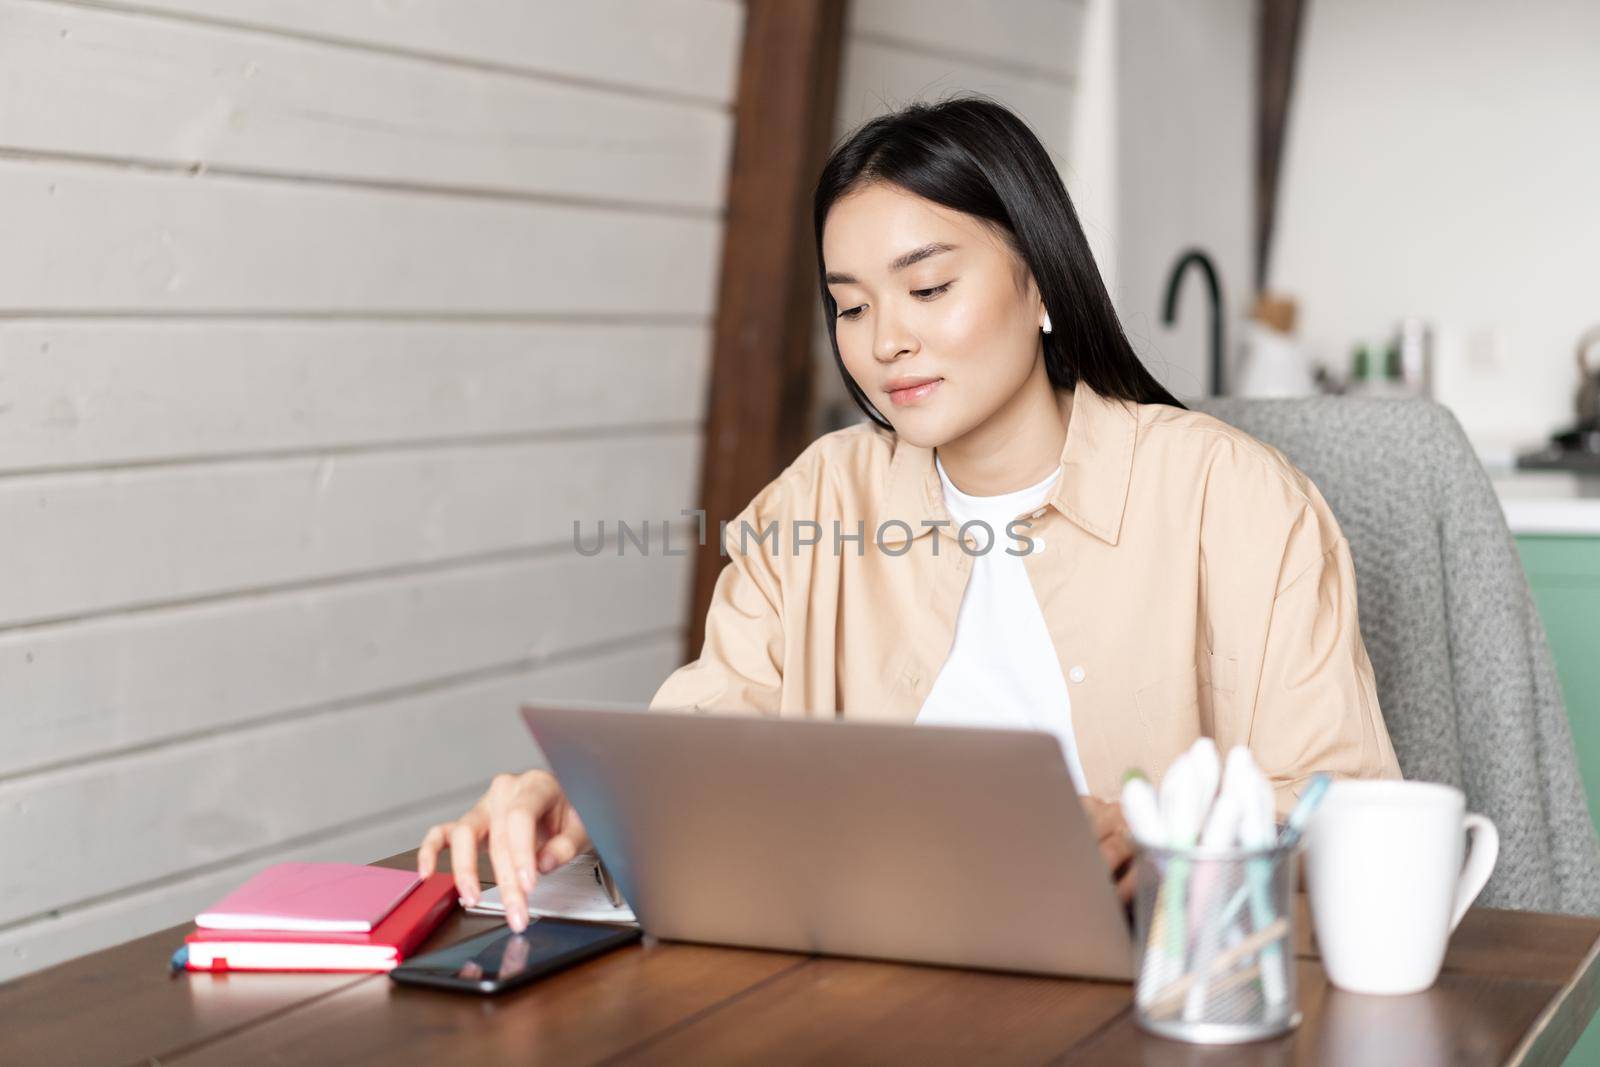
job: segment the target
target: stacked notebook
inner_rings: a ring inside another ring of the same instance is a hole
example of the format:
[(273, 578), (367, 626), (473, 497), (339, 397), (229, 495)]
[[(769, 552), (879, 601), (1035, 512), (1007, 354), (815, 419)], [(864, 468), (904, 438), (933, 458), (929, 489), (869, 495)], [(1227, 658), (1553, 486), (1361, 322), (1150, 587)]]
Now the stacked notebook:
[(198, 929), (186, 937), (187, 969), (209, 971), (386, 971), (397, 965), (437, 927), (456, 903), (453, 879), (449, 874), (436, 874), (424, 880), (409, 871), (342, 863), (283, 863), (267, 868), (196, 918)]

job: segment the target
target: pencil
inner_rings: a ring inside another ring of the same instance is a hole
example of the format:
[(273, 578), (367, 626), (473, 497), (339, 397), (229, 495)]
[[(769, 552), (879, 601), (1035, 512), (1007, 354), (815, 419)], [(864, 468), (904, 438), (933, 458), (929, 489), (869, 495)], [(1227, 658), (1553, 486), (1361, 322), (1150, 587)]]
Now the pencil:
[(1274, 922), (1243, 939), (1238, 944), (1218, 955), (1203, 969), (1190, 971), (1158, 992), (1145, 1004), (1146, 1014), (1157, 1014), (1165, 1011), (1182, 1000), (1191, 985), (1202, 978), (1226, 968), (1237, 960), (1251, 953), (1273, 944), (1288, 933), (1289, 923), (1287, 918), (1281, 917)]

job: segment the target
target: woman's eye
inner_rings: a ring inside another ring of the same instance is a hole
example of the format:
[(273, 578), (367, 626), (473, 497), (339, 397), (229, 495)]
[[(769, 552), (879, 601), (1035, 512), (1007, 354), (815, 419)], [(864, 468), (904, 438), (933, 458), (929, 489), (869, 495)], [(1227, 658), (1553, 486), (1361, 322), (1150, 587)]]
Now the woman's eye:
[[(916, 290), (912, 290), (912, 295), (924, 300), (934, 299), (949, 289), (953, 282), (948, 282), (936, 287)], [(839, 312), (837, 317), (841, 319), (852, 320), (859, 318), (864, 306), (856, 306)]]

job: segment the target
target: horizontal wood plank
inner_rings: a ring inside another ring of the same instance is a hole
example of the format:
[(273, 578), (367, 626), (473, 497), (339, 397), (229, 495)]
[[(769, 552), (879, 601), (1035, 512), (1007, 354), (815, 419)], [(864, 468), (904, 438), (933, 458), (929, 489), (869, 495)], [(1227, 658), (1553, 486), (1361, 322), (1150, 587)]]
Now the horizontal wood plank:
[(433, 62), (139, 14), (17, 0), (0, 0), (0, 67), (7, 88), (0, 100), (0, 147), (13, 152), (54, 153), (309, 178), (410, 184), (519, 195), (571, 196), (718, 213), (731, 149), (731, 115), (721, 109)]
[(118, 170), (89, 164), (43, 163), (0, 159), (0, 314), (67, 312), (355, 312), (554, 315), (566, 316), (634, 314), (705, 317), (711, 309), (721, 226), (719, 219), (668, 216), (593, 207), (475, 199), (427, 193), (286, 183), (246, 178)]
[(582, 431), (703, 421), (710, 325), (582, 323), (0, 320), (0, 475), (12, 471), (356, 446)]
[(496, 552), (560, 545), (572, 552), (575, 521), (587, 540), (601, 521), (651, 522), (655, 530), (691, 506), (699, 433), (680, 431), (631, 436), (471, 446), (297, 459), (279, 459), (0, 479), (0, 528), (6, 531), (8, 550), (0, 559), (0, 625), (40, 622), (110, 609), (183, 600)]
[(56, 964), (82, 953), (136, 938), (187, 921), (265, 866), (277, 862), (371, 862), (403, 848), (414, 847), (429, 825), (457, 816), (478, 795), (469, 789), (383, 816), (354, 828), (338, 829), (305, 842), (292, 842), (232, 863), (128, 893), (82, 908), (74, 909), (0, 932), (0, 982)]
[(27, 863), (8, 863), (0, 873), (0, 924), (12, 922), (262, 851), (281, 842), (381, 816), (405, 804), (485, 785), (494, 772), (542, 765), (542, 758), (516, 710), (524, 701), (570, 699), (645, 702), (679, 661), (681, 635), (674, 631), (648, 639), (630, 638), (609, 653), (568, 658), (539, 668), (323, 714), (313, 719), (272, 724), (0, 784), (0, 836), (12, 856), (28, 856)]
[(985, 7), (978, 18), (968, 0), (854, 0), (848, 7), (848, 33), (939, 55), (958, 56), (1002, 70), (1071, 83), (1076, 77), (1082, 58), (1082, 24), (1086, 10), (1082, 0), (1015, 0)]
[(316, 713), (329, 707), (527, 660), (548, 660), (598, 643), (657, 633), (682, 623), (687, 607), (690, 556), (644, 556), (627, 543), (625, 553), (584, 558), (566, 547), (537, 557), (475, 564), (105, 618), (0, 634), (0, 708), (8, 709), (0, 758), (0, 778), (272, 718)]
[(165, 13), (341, 42), (356, 48), (387, 48), (542, 76), (578, 79), (596, 84), (697, 97), (716, 104), (734, 100), (738, 50), (743, 28), (743, 4), (733, 0), (586, 0), (582, 3), (507, 3), (502, 0), (346, 0), (330, 3), (325, 0), (99, 0), (104, 6)]

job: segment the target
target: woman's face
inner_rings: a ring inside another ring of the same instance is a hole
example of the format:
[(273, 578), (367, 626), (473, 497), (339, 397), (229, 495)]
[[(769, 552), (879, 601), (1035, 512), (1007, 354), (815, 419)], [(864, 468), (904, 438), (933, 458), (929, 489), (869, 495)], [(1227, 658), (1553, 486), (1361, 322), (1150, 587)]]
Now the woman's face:
[(916, 445), (934, 447), (959, 438), (985, 422), (1020, 390), (1043, 357), (1041, 333), (1045, 312), (1033, 278), (996, 232), (972, 216), (949, 210), (895, 186), (879, 183), (858, 190), (835, 202), (824, 225), (823, 249), (829, 289), (837, 305), (836, 337), (845, 368), (899, 435)]

